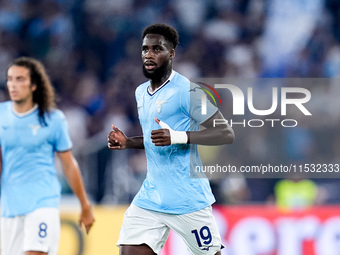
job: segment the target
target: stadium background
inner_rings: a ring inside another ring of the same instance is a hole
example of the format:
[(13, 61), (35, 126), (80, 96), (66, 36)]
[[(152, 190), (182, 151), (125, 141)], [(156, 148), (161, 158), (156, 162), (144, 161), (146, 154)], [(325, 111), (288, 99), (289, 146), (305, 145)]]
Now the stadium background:
[[(107, 149), (107, 136), (112, 122), (128, 135), (137, 135), (141, 133), (137, 118), (134, 94), (135, 87), (146, 79), (142, 76), (140, 54), (141, 32), (145, 26), (157, 22), (172, 24), (179, 32), (180, 40), (174, 65), (175, 69), (188, 77), (283, 78), (295, 77), (338, 78), (340, 73), (340, 3), (335, 0), (177, 0), (169, 1), (139, 0), (0, 0), (0, 97), (0, 102), (7, 99), (5, 87), (5, 71), (8, 64), (16, 57), (26, 55), (40, 59), (45, 65), (56, 89), (59, 98), (58, 107), (63, 110), (68, 120), (74, 145), (73, 151), (81, 166), (87, 190), (96, 207), (97, 222), (90, 237), (84, 237), (85, 255), (102, 254), (113, 254), (118, 251), (114, 246), (121, 222), (122, 213), (137, 191), (145, 175), (146, 167), (143, 151), (122, 151), (112, 152)], [(323, 119), (314, 119), (314, 124), (287, 134), (265, 131), (248, 132), (240, 127), (236, 131), (237, 141), (232, 145), (217, 152), (248, 165), (267, 159), (269, 150), (279, 155), (287, 155), (281, 160), (294, 160), (300, 163), (307, 163), (312, 159), (339, 164), (340, 146), (340, 135), (338, 129), (340, 118), (340, 108), (314, 107), (322, 113)], [(275, 230), (274, 218), (281, 217), (281, 212), (275, 210), (274, 187), (280, 179), (231, 179), (219, 178), (211, 181), (218, 205), (228, 206), (215, 212), (236, 208), (241, 211), (249, 210), (249, 216), (265, 217)], [(314, 179), (314, 183), (321, 192), (316, 202), (321, 208), (293, 215), (293, 219), (311, 217), (321, 225), (329, 226), (328, 219), (329, 205), (334, 216), (339, 214), (340, 188), (339, 179)], [(250, 227), (244, 232), (253, 242), (249, 251), (226, 249), (223, 254), (284, 254), (277, 240), (266, 246), (261, 242), (261, 234)], [(335, 82), (320, 86), (310, 86), (315, 103), (322, 106), (327, 101), (335, 100), (340, 96), (339, 85)], [(63, 200), (62, 207), (63, 219), (74, 221), (77, 210), (76, 204), (64, 179), (60, 177), (63, 187)], [(76, 242), (67, 243), (77, 231), (66, 222), (64, 226), (60, 255), (77, 254)], [(307, 234), (295, 239), (302, 240), (307, 248), (299, 249), (301, 242), (288, 243), (292, 250), (289, 254), (324, 254), (316, 252), (318, 245), (305, 244), (305, 239), (314, 240), (316, 234), (312, 231), (315, 235)], [(168, 254), (179, 254), (171, 251), (170, 243), (164, 252)], [(340, 229), (333, 229), (329, 237), (340, 233)], [(320, 227), (318, 234), (329, 233)], [(339, 245), (336, 239), (330, 247)], [(231, 219), (227, 226), (234, 226)]]

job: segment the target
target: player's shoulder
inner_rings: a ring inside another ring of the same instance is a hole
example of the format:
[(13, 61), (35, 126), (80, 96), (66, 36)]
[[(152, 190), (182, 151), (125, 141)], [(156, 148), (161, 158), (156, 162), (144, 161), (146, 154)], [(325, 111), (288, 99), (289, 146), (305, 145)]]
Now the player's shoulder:
[(189, 79), (185, 76), (181, 74), (176, 71), (174, 71), (173, 81), (176, 82), (190, 83)]
[(150, 81), (147, 81), (141, 84), (136, 88), (135, 93), (136, 95), (140, 95), (140, 94), (145, 92), (147, 91), (147, 87), (150, 85)]
[(201, 86), (197, 83), (191, 81), (186, 77), (176, 72), (176, 75), (174, 77), (174, 83), (181, 85), (182, 88), (184, 88), (189, 91), (195, 90), (195, 88), (201, 88)]
[(58, 121), (60, 120), (64, 120), (66, 119), (64, 113), (59, 109), (55, 108), (51, 108), (48, 114), (51, 119), (54, 120)]
[(11, 109), (12, 105), (12, 101), (7, 101), (3, 102), (0, 102), (0, 112), (9, 111), (7, 110)]
[(175, 72), (175, 74), (171, 81), (177, 88), (177, 89), (182, 90), (186, 92), (189, 92), (190, 88), (190, 80), (188, 78), (177, 72)]
[(2, 108), (6, 108), (12, 105), (12, 101), (3, 101), (5, 102), (0, 102), (0, 107)]

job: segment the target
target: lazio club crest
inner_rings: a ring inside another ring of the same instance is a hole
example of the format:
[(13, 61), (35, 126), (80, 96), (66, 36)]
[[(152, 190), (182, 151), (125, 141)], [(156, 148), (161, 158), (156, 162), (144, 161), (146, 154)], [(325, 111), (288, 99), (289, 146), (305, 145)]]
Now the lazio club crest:
[(162, 105), (168, 101), (156, 101), (157, 107), (157, 113), (161, 113), (162, 109)]

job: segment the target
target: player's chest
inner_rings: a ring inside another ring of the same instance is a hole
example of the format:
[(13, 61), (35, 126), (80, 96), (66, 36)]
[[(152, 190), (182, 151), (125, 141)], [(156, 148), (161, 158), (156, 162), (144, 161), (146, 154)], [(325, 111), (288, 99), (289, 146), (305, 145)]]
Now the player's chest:
[(181, 111), (180, 106), (180, 99), (178, 95), (175, 90), (168, 90), (162, 93), (152, 95), (146, 94), (137, 102), (138, 112), (140, 118), (151, 118), (149, 117), (166, 118), (172, 116), (179, 113)]
[(9, 117), (6, 121), (1, 122), (0, 129), (0, 137), (1, 145), (9, 148), (19, 146), (21, 146), (28, 149), (32, 148), (33, 149), (47, 143), (52, 143), (52, 136), (51, 129), (43, 126), (39, 123), (38, 118), (32, 118), (22, 119), (14, 117), (13, 118)]

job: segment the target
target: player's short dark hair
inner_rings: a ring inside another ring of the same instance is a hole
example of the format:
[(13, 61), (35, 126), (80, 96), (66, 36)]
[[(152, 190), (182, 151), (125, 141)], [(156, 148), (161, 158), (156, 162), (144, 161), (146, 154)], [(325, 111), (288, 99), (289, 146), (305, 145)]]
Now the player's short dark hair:
[(143, 39), (146, 35), (151, 34), (158, 34), (164, 36), (165, 39), (172, 44), (173, 48), (175, 49), (179, 43), (179, 37), (178, 32), (174, 28), (170, 26), (165, 24), (161, 24), (157, 23), (149, 26), (144, 29), (143, 34)]

